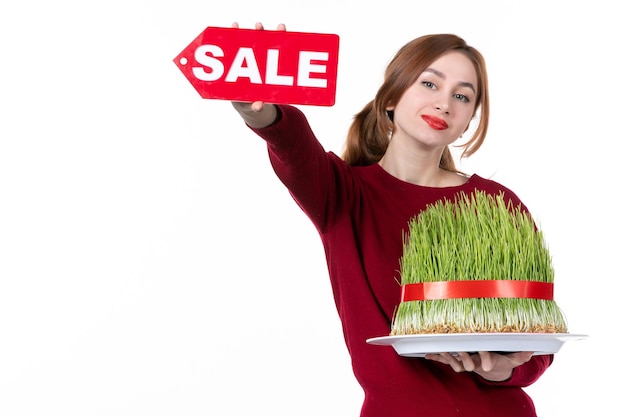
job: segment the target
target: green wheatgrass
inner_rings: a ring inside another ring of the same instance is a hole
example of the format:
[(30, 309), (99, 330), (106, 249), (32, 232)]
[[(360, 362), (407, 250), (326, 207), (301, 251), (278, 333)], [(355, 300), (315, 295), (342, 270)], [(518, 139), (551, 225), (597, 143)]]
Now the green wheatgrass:
[[(521, 280), (554, 283), (554, 271), (550, 254), (542, 232), (536, 226), (530, 214), (506, 203), (502, 194), (494, 196), (477, 190), (471, 197), (461, 192), (455, 202), (442, 200), (430, 206), (418, 216), (410, 220), (404, 239), (404, 252), (400, 262), (401, 284), (441, 281), (470, 280)], [(459, 298), (450, 299), (400, 302), (392, 324), (391, 335), (443, 333), (483, 333), (490, 332), (551, 333), (567, 333), (567, 326), (562, 312), (553, 300), (521, 298)]]

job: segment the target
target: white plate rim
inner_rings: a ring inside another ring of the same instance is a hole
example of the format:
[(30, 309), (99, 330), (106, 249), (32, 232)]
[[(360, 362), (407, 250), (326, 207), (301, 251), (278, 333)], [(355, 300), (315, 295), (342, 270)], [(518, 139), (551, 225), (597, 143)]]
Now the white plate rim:
[(497, 351), (533, 351), (535, 355), (557, 353), (565, 342), (588, 338), (586, 334), (570, 333), (450, 333), (448, 334), (425, 334), (382, 336), (367, 339), (367, 344), (383, 346), (393, 346), (400, 356), (422, 357), (428, 353), (451, 352), (473, 352), (482, 350)]

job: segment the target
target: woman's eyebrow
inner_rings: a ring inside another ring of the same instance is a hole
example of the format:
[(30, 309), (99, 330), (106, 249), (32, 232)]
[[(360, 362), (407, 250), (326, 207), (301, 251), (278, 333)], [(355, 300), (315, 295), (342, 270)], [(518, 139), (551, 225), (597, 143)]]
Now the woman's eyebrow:
[[(430, 72), (441, 78), (445, 80), (446, 78), (445, 74), (440, 71), (437, 70), (429, 67), (424, 70), (424, 72)], [(468, 82), (461, 82), (457, 85), (470, 88), (475, 94), (476, 92), (475, 88), (472, 83)]]

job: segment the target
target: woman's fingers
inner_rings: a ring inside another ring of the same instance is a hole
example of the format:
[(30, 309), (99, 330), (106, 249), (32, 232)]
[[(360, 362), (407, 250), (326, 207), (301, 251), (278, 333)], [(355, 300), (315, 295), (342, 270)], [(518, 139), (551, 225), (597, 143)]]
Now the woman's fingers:
[[(255, 101), (250, 103), (234, 102), (233, 104), (237, 109), (245, 111), (249, 109), (257, 113), (262, 111), (264, 107), (264, 102), (260, 101)], [(254, 30), (264, 30), (264, 25), (260, 22), (256, 22), (254, 26)], [(277, 25), (277, 31), (286, 31), (286, 25), (282, 23)], [(238, 22), (233, 22), (231, 25), (232, 28), (239, 28)]]
[[(260, 22), (256, 22), (254, 28), (257, 30), (264, 30), (264, 25)], [(286, 25), (282, 23), (281, 23), (277, 25), (277, 31), (286, 31)], [(238, 22), (233, 22), (231, 25), (232, 28), (239, 28), (239, 26)]]

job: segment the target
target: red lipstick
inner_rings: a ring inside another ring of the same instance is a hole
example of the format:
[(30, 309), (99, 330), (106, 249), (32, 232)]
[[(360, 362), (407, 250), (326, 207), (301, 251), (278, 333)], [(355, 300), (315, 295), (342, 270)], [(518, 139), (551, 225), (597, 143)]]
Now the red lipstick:
[(436, 130), (443, 130), (449, 127), (445, 120), (439, 118), (435, 116), (429, 115), (421, 115), (422, 119), (432, 128)]

